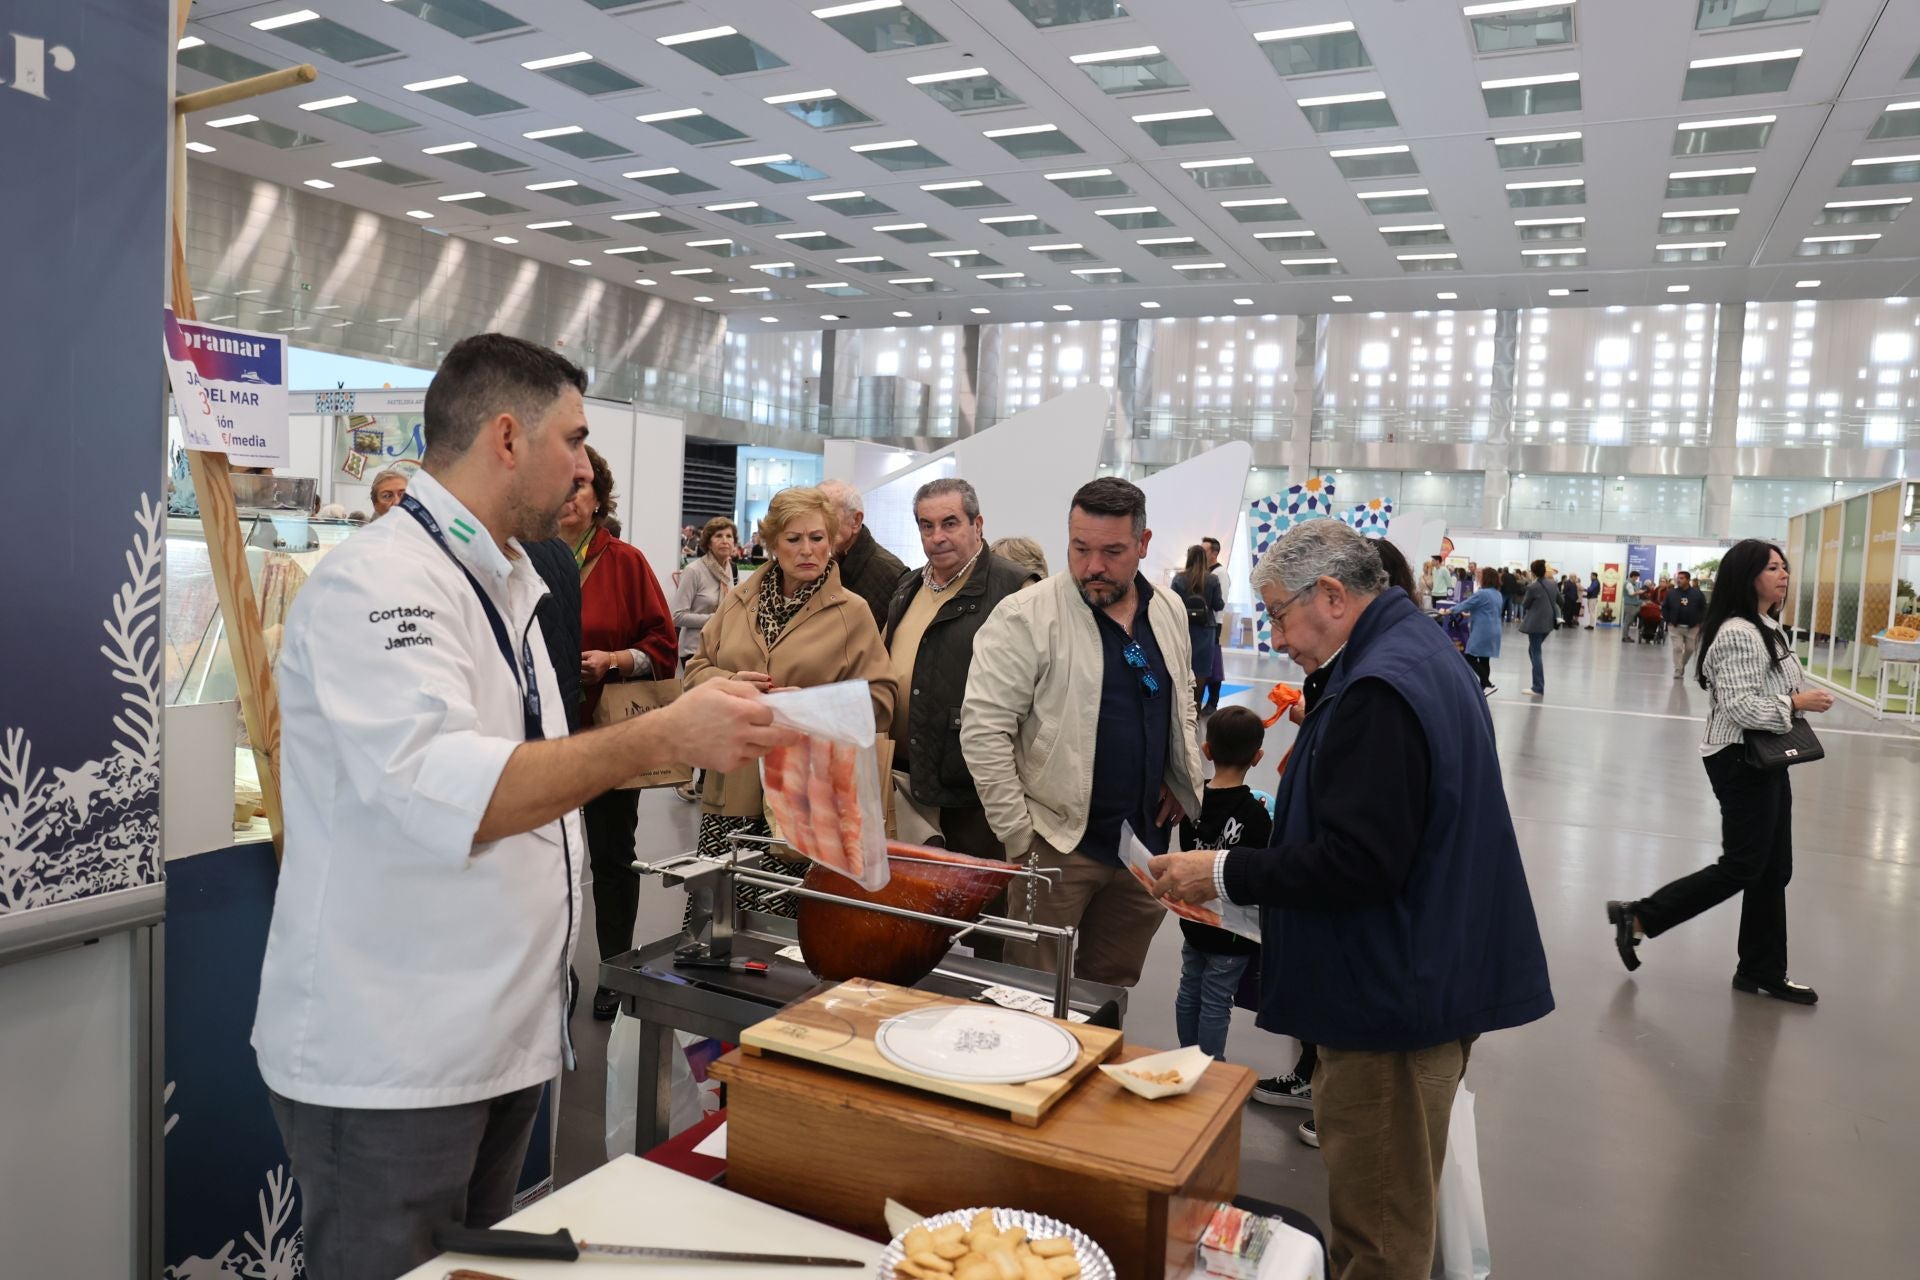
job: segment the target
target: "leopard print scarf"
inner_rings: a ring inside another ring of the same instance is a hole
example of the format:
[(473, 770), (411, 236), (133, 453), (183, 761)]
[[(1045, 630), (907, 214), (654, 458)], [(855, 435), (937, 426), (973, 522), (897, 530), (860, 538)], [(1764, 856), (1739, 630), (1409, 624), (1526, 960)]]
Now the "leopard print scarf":
[(797, 593), (789, 599), (783, 592), (783, 574), (777, 563), (772, 565), (764, 576), (758, 593), (757, 618), (765, 642), (770, 649), (798, 613), (812, 597), (827, 581), (830, 574), (824, 574), (813, 582), (802, 585)]

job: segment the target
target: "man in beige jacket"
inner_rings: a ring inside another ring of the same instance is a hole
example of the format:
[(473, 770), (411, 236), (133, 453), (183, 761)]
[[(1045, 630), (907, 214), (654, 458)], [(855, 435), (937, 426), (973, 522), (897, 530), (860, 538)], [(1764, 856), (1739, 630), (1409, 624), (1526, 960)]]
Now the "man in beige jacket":
[[(1010, 856), (1055, 875), (1034, 897), (1034, 921), (1079, 928), (1074, 972), (1092, 981), (1130, 987), (1136, 983), (1166, 909), (1122, 867), (1118, 854), (1122, 825), (1130, 826), (1152, 853), (1166, 851), (1171, 823), (1198, 811), (1201, 768), (1196, 742), (1187, 616), (1177, 596), (1153, 589), (1138, 569), (1150, 541), (1143, 491), (1123, 479), (1105, 476), (1080, 488), (1070, 508), (1068, 570), (1000, 602), (978, 633), (962, 711), (960, 745), (990, 824)], [(1052, 947), (1016, 944), (1007, 947), (1008, 962), (1051, 969)], [(1027, 900), (1017, 889), (1011, 913), (1021, 915)]]

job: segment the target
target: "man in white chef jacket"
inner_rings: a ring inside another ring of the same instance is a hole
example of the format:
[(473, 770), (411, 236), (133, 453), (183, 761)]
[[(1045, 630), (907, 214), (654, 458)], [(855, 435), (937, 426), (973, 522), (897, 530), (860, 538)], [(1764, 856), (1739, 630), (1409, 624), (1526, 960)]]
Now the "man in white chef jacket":
[(285, 847), (252, 1040), (301, 1193), (310, 1280), (385, 1280), (433, 1256), (432, 1231), (441, 1224), (491, 1225), (509, 1212), (543, 1085), (573, 1060), (566, 1027), (585, 849), (577, 807), (636, 772), (676, 761), (724, 772), (788, 739), (747, 685), (718, 680), (645, 717), (573, 737), (533, 610), (546, 590), (518, 542), (553, 537), (564, 503), (591, 475), (585, 452), (584, 372), (550, 350), (500, 334), (465, 338), (447, 353), (426, 394), (424, 467), (397, 508), (328, 555), (303, 588), (289, 616), (279, 669)]

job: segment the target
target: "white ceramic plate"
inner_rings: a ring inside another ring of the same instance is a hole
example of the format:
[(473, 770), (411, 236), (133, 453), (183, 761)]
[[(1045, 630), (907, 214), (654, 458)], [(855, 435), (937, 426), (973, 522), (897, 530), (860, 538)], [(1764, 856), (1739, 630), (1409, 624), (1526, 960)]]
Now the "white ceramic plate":
[(1047, 1019), (1013, 1010), (973, 1005), (957, 1008), (942, 1006), (921, 1009), (885, 1020), (875, 1032), (875, 1045), (882, 1056), (897, 1066), (936, 1079), (975, 1084), (1017, 1084), (1058, 1074), (1072, 1066), (1082, 1049), (1079, 1041), (1068, 1030)]
[[(1029, 1239), (1064, 1237), (1073, 1242), (1076, 1256), (1081, 1268), (1079, 1280), (1114, 1280), (1115, 1272), (1112, 1262), (1100, 1247), (1083, 1233), (1056, 1219), (1022, 1210), (996, 1208), (991, 1211), (996, 1227), (1003, 1231), (1018, 1227), (1025, 1229)], [(905, 1258), (902, 1242), (906, 1233), (902, 1232), (888, 1244), (876, 1269), (878, 1280), (895, 1280), (895, 1266)], [(929, 1217), (917, 1224), (935, 1232), (952, 1224), (969, 1225), (980, 1209), (963, 1209)]]

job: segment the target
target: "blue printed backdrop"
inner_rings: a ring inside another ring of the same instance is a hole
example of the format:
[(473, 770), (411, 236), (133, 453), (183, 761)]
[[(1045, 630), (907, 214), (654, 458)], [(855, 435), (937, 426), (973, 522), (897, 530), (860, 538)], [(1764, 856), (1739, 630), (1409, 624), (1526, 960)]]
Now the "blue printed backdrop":
[(0, 916), (158, 880), (159, 676), (163, 517), (158, 499), (164, 461), (160, 340), (167, 230), (168, 72), (173, 44), (165, 4), (153, 0), (9, 0), (0, 33), (0, 164), (9, 196), (0, 202), (0, 244), (7, 245), (5, 306), (0, 311), (0, 383), (11, 390), (17, 411), (0, 474), (0, 544), (8, 547), (7, 590), (16, 612), (0, 630)]

